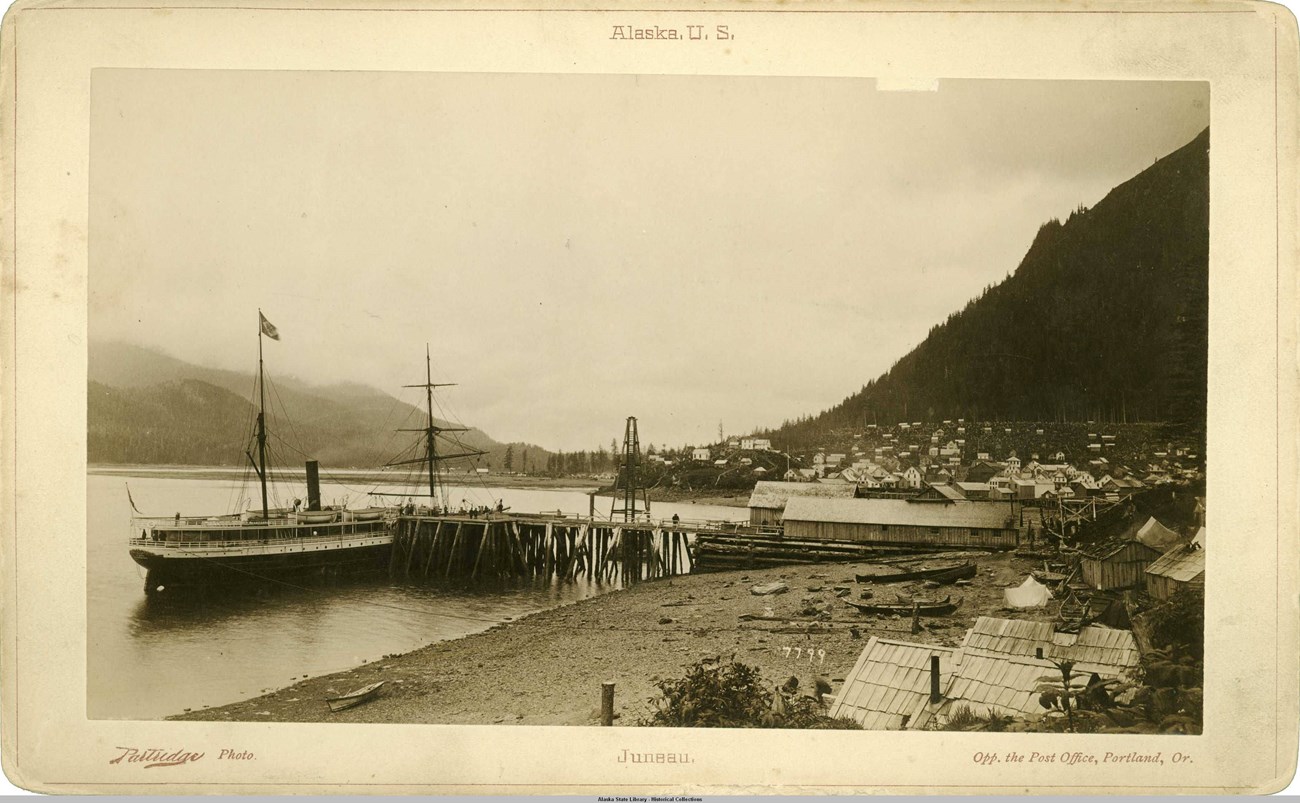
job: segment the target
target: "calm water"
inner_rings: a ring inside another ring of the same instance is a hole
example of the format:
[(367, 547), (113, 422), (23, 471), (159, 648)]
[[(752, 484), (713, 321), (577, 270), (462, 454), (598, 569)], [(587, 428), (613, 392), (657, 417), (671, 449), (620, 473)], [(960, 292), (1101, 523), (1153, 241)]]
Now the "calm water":
[[(182, 477), (159, 478), (112, 473), (88, 476), (88, 717), (99, 719), (146, 719), (232, 702), (289, 684), (306, 673), (315, 677), (435, 642), (482, 631), (506, 619), (586, 598), (614, 588), (608, 584), (543, 582), (413, 584), (376, 578), (308, 589), (279, 588), (207, 597), (145, 599), (142, 570), (126, 554), (131, 511), (126, 492), (127, 483), (137, 506), (147, 515), (221, 513), (239, 508), (241, 485), (236, 481)], [(516, 511), (554, 511), (587, 514), (589, 497), (579, 490), (453, 488), (449, 489), (452, 503), (492, 504), (494, 494)], [(655, 517), (677, 514), (690, 519), (744, 519), (743, 509), (686, 504), (654, 503)], [(350, 498), (352, 506), (364, 506), (368, 500), (354, 487), (325, 482), (321, 491), (326, 502)], [(609, 499), (597, 499), (597, 513), (608, 513)]]

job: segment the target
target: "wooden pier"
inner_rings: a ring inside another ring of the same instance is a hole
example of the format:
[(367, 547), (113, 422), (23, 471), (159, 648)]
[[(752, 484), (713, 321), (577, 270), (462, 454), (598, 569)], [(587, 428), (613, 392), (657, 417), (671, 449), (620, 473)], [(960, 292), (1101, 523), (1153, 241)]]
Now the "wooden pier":
[(402, 515), (395, 521), (389, 571), (393, 576), (411, 578), (551, 578), (570, 580), (582, 577), (603, 581), (632, 582), (689, 573), (694, 563), (692, 542), (696, 533), (711, 528), (711, 524), (645, 520), (623, 522), (554, 514), (523, 514), (492, 512), (475, 516), (460, 514), (432, 515)]

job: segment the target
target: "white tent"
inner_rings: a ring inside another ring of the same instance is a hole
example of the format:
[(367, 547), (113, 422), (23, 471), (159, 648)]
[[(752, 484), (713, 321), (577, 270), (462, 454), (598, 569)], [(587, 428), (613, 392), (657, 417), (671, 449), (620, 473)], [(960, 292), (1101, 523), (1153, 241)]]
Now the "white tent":
[(1183, 539), (1175, 532), (1165, 527), (1153, 517), (1137, 531), (1136, 540), (1154, 549), (1163, 554), (1171, 548), (1181, 543)]
[(1044, 606), (1051, 598), (1051, 594), (1046, 586), (1036, 581), (1032, 576), (1028, 576), (1019, 587), (1005, 589), (1004, 594), (1007, 607), (1014, 608), (1031, 608)]

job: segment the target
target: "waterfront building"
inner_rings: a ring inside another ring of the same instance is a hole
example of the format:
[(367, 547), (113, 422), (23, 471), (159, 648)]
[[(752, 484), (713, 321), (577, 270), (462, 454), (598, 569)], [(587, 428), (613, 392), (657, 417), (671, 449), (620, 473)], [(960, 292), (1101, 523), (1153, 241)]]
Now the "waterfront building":
[(1019, 545), (1019, 529), (1005, 506), (965, 501), (930, 502), (907, 499), (869, 499), (792, 497), (787, 500), (783, 514), (786, 537), (814, 540), (864, 542), (868, 543), (962, 547), (967, 546), (1009, 548)]
[(855, 485), (842, 483), (760, 481), (756, 484), (749, 501), (750, 523), (756, 525), (778, 525), (782, 523), (784, 511), (790, 498), (800, 496), (831, 498), (852, 498), (855, 493)]

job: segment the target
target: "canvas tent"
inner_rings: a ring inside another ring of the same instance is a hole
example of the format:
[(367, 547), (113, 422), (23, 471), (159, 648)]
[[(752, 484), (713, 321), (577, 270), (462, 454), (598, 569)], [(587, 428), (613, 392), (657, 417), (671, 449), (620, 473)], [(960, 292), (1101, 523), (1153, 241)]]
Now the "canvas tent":
[(1033, 608), (1045, 606), (1051, 598), (1050, 592), (1046, 586), (1036, 581), (1032, 576), (1028, 576), (1018, 588), (1008, 588), (1004, 591), (1006, 606), (1010, 608)]
[(1165, 527), (1156, 519), (1152, 517), (1139, 529), (1136, 535), (1136, 540), (1143, 544), (1163, 553), (1175, 546), (1180, 544), (1184, 540), (1177, 533)]

